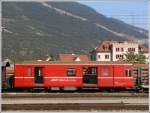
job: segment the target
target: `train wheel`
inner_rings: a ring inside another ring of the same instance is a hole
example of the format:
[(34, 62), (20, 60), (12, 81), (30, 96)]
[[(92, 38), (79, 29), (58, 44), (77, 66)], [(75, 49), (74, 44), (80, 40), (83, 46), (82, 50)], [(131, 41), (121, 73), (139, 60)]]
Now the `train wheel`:
[(79, 86), (77, 89), (77, 92), (81, 92), (82, 90), (81, 86), (80, 88)]
[(64, 92), (64, 88), (62, 87), (60, 87), (59, 90), (60, 92)]
[(47, 88), (46, 92), (51, 93), (52, 91), (50, 87), (48, 88)]

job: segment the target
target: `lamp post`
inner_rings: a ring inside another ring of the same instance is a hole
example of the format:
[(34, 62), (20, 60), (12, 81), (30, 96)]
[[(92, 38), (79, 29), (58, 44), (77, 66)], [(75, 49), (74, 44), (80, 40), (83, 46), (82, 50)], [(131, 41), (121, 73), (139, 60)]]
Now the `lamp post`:
[(140, 89), (141, 86), (141, 72), (142, 70), (140, 66), (139, 67), (139, 63), (138, 65), (137, 72), (138, 70), (137, 77), (137, 84)]
[(138, 61), (137, 68), (137, 89), (141, 89), (141, 81), (142, 69), (139, 62)]

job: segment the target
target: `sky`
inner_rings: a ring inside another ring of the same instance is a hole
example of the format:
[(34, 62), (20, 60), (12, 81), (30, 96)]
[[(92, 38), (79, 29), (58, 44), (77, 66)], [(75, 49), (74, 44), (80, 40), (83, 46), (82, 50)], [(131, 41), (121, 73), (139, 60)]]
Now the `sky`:
[(134, 26), (140, 27), (146, 29), (148, 29), (148, 1), (146, 0), (133, 0), (129, 1), (129, 0), (124, 1), (126, 0), (121, 1), (117, 0), (116, 1), (112, 0), (109, 0), (105, 1), (107, 0), (103, 1), (105, 0), (101, 0), (99, 1), (78, 1), (78, 2), (88, 6), (94, 9), (98, 12), (102, 14), (103, 14), (108, 17), (112, 17), (123, 21)]

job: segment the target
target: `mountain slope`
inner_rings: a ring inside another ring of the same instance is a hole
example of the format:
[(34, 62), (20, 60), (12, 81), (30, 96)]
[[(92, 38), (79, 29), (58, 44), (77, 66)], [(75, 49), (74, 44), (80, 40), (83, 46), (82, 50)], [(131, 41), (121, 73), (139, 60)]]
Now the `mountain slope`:
[[(108, 28), (106, 29), (110, 29), (116, 32), (118, 32), (124, 34), (128, 34), (128, 36), (131, 35), (137, 38), (147, 38), (148, 33), (146, 30), (135, 27), (132, 26), (121, 21), (117, 20), (113, 18), (109, 18), (103, 15), (98, 13), (94, 10), (84, 5), (76, 3), (72, 4), (72, 2), (58, 4), (57, 2), (48, 3), (50, 2), (47, 3), (50, 4), (52, 6), (59, 8), (77, 15), (81, 17), (85, 18), (93, 23), (98, 24), (100, 24), (106, 27)], [(147, 35), (143, 35), (143, 33), (146, 33)], [(142, 32), (137, 32), (137, 31), (141, 31)]]
[[(2, 2), (2, 24), (3, 28), (2, 37), (2, 58), (9, 58), (15, 61), (37, 59), (39, 59), (46, 56), (51, 54), (55, 55), (61, 52), (70, 52), (81, 53), (87, 53), (91, 50), (102, 40), (108, 40), (112, 39), (117, 40), (123, 40), (127, 39), (131, 35), (135, 37), (133, 38), (140, 39), (145, 39), (148, 37), (143, 33), (138, 32), (139, 28), (135, 32), (134, 30), (135, 35), (131, 33), (133, 27), (129, 25), (115, 19), (108, 18), (98, 13), (94, 10), (84, 5), (78, 3), (72, 2)], [(125, 27), (127, 29), (120, 30)]]

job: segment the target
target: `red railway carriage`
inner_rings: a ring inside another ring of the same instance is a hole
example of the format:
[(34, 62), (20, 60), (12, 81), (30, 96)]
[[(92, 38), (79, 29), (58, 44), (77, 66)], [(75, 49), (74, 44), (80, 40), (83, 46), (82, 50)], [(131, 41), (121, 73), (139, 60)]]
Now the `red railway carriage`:
[(45, 87), (49, 88), (54, 87), (80, 87), (80, 88), (84, 87), (88, 87), (109, 88), (133, 88), (134, 86), (134, 81), (132, 75), (132, 68), (133, 68), (132, 64), (119, 63), (115, 62), (110, 62), (112, 63), (106, 62), (97, 62), (93, 61), (87, 62), (61, 62), (55, 61), (45, 62), (41, 61), (39, 62), (24, 62), (15, 64), (15, 83), (14, 87)]

